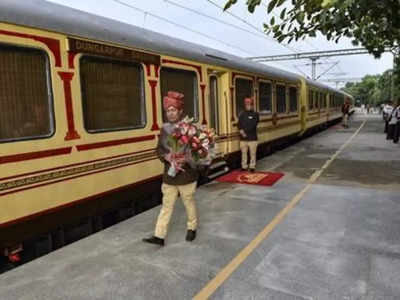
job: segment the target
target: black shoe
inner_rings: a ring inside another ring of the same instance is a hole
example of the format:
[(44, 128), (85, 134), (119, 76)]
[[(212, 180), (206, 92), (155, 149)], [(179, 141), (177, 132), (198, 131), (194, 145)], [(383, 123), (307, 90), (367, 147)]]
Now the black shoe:
[(155, 236), (153, 236), (149, 238), (145, 238), (144, 237), (143, 242), (159, 245), (162, 246), (164, 246), (164, 239), (159, 238)]
[(190, 241), (190, 242), (194, 240), (196, 237), (196, 230), (187, 230), (186, 241)]
[(256, 171), (254, 170), (256, 169), (252, 168), (251, 167), (250, 172), (254, 173)]
[(243, 172), (247, 172), (247, 169), (241, 168), (242, 173)]

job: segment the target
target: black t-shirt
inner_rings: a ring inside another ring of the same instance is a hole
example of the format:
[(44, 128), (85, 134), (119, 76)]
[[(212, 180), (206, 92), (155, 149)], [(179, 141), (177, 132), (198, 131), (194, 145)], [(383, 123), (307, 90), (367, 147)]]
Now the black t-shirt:
[(246, 137), (241, 136), (241, 140), (254, 141), (258, 140), (257, 139), (257, 127), (259, 120), (259, 115), (257, 112), (251, 111), (244, 111), (240, 113), (238, 126), (239, 130), (243, 129), (246, 134)]

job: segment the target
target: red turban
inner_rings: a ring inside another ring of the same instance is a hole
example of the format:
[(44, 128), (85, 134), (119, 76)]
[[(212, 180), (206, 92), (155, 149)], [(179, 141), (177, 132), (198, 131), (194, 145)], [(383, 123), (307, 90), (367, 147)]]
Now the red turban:
[(248, 97), (244, 99), (244, 103), (247, 104), (253, 104), (253, 99)]
[(165, 110), (172, 106), (179, 110), (183, 108), (184, 104), (183, 98), (184, 100), (184, 95), (178, 92), (172, 91), (170, 91), (166, 94), (168, 95), (163, 98), (163, 106)]

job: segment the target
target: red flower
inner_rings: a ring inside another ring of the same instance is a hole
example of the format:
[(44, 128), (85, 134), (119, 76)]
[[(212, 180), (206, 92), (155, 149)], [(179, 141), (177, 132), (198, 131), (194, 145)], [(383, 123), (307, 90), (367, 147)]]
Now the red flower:
[(181, 135), (180, 142), (184, 144), (188, 144), (189, 140), (189, 138), (187, 136), (183, 135), (182, 137)]
[(175, 129), (175, 130), (172, 134), (173, 137), (179, 139), (181, 137), (181, 133), (179, 129)]
[(198, 137), (194, 136), (192, 139), (192, 142), (199, 144), (200, 143), (200, 139)]

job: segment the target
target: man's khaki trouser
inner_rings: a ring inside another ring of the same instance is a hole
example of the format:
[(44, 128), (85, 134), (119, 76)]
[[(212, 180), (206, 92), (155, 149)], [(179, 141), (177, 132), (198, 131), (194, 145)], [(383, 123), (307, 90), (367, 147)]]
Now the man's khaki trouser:
[(163, 195), (162, 203), (162, 207), (158, 217), (155, 232), (155, 236), (164, 239), (167, 234), (168, 227), (174, 207), (174, 205), (179, 195), (180, 195), (187, 212), (187, 229), (196, 230), (197, 226), (197, 215), (195, 201), (193, 197), (196, 189), (197, 181), (189, 184), (183, 185), (170, 185), (163, 183), (161, 188)]
[(344, 114), (343, 119), (343, 125), (347, 127), (348, 125), (348, 114)]
[(256, 165), (256, 154), (258, 141), (240, 141), (240, 147), (242, 155), (242, 168), (247, 170), (248, 166), (248, 159), (247, 157), (248, 149), (250, 149), (250, 168), (255, 169)]

